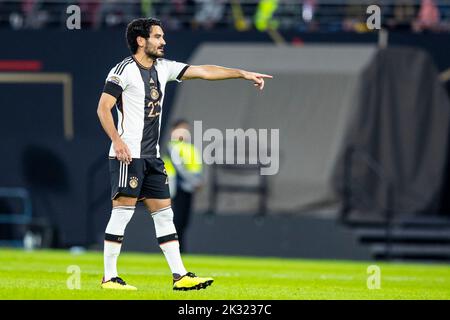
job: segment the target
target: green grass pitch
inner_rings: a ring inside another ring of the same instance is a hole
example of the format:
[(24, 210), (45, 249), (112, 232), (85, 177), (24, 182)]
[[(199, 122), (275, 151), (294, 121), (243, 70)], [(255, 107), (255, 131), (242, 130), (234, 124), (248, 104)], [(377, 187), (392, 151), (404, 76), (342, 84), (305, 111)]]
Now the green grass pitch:
[[(184, 299), (197, 300), (251, 300), (255, 299), (270, 300), (286, 299), (290, 300), (309, 299), (450, 299), (450, 268), (448, 264), (417, 264), (338, 261), (218, 256), (184, 255), (184, 262), (188, 270), (200, 275), (215, 277), (213, 285), (204, 290), (181, 292), (172, 290), (170, 271), (162, 254), (142, 254), (123, 252), (119, 259), (119, 271), (124, 280), (138, 287), (138, 291), (132, 292), (101, 290), (100, 285), (103, 267), (102, 252), (90, 252), (74, 255), (67, 251), (53, 250), (27, 252), (22, 250), (0, 249), (0, 299), (142, 299), (157, 300), (161, 299), (178, 300)], [(367, 283), (369, 275), (367, 268), (372, 264), (380, 267), (380, 289), (368, 289)], [(80, 289), (68, 289), (68, 283), (74, 285), (75, 274), (67, 272), (70, 265), (80, 269)]]

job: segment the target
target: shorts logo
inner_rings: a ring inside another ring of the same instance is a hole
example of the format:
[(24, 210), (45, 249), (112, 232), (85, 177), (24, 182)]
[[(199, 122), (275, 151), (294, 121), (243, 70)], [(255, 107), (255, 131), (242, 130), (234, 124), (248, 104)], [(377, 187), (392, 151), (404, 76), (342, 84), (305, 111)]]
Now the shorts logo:
[(129, 183), (130, 187), (133, 189), (135, 189), (138, 185), (138, 178), (136, 177), (131, 177)]
[(166, 179), (165, 184), (169, 184), (168, 177), (166, 177)]
[(157, 89), (153, 88), (152, 88), (150, 92), (150, 95), (153, 100), (158, 100), (159, 96), (159, 93)]

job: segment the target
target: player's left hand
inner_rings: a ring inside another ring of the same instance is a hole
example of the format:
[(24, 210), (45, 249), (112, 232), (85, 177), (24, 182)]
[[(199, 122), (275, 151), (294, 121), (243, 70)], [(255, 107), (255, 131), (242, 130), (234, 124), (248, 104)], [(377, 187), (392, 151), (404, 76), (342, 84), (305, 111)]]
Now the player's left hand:
[(264, 78), (268, 78), (272, 80), (273, 76), (265, 74), (257, 73), (253, 72), (243, 71), (243, 75), (244, 79), (249, 80), (254, 82), (254, 86), (260, 89), (261, 91), (264, 87)]

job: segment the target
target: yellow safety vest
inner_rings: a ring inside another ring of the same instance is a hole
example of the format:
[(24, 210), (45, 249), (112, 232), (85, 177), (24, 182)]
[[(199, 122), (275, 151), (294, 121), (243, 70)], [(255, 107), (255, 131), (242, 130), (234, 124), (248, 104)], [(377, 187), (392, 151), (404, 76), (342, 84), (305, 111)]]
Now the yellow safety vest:
[[(202, 159), (200, 154), (193, 144), (180, 141), (173, 141), (168, 143), (171, 150), (177, 150), (178, 154), (182, 160), (185, 168), (188, 172), (193, 173), (201, 173), (202, 169)], [(172, 163), (170, 165), (172, 166), (171, 170), (176, 170)], [(166, 166), (167, 172), (169, 170)]]
[(278, 0), (261, 0), (258, 5), (256, 13), (254, 18), (255, 26), (259, 31), (266, 31), (269, 27), (272, 29), (277, 29), (278, 25), (278, 21), (272, 19), (274, 14), (278, 7)]

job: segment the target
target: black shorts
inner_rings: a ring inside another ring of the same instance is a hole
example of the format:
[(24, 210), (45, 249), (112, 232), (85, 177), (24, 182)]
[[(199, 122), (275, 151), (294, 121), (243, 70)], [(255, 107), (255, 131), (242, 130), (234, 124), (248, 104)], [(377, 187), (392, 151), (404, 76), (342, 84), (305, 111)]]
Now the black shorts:
[(151, 158), (141, 159), (133, 158), (129, 166), (115, 158), (109, 158), (109, 163), (111, 182), (111, 198), (113, 199), (122, 196), (138, 198), (138, 200), (142, 200), (145, 198), (168, 199), (170, 196), (168, 180), (167, 174), (164, 166), (164, 162), (159, 158)]

